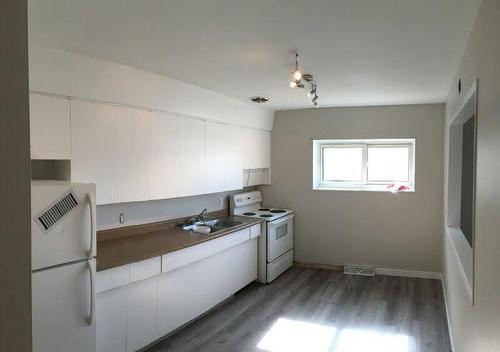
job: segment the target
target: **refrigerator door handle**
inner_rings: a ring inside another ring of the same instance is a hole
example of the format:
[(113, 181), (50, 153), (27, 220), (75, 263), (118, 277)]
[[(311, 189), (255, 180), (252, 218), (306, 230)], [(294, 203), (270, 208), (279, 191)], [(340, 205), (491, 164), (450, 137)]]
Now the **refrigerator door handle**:
[(89, 257), (93, 257), (94, 255), (95, 250), (96, 234), (96, 204), (94, 194), (90, 193), (89, 192), (88, 197), (90, 209), (90, 219), (91, 225), (90, 242)]
[(95, 259), (88, 259), (87, 262), (89, 270), (90, 276), (90, 309), (90, 313), (87, 319), (87, 324), (90, 326), (94, 324), (95, 316), (95, 298), (96, 294), (95, 290), (96, 286), (96, 279), (95, 281), (96, 274)]

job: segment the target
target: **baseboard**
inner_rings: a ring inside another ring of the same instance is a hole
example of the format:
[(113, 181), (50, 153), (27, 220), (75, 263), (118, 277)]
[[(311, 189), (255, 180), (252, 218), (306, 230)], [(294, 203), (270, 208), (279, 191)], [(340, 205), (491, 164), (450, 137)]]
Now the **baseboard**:
[(378, 275), (396, 276), (403, 277), (419, 278), (426, 279), (430, 279), (441, 280), (441, 273), (437, 272), (415, 271), (397, 269), (377, 268), (375, 270), (375, 274)]
[(343, 272), (343, 265), (334, 265), (315, 263), (306, 263), (294, 261), (294, 266), (306, 268), (318, 269), (322, 269)]
[[(441, 273), (437, 272), (415, 271), (396, 269), (379, 268), (375, 268), (375, 275), (380, 275), (395, 276), (417, 278), (441, 280)], [(310, 268), (317, 269), (323, 269), (344, 272), (344, 265), (335, 265), (315, 263), (306, 263), (302, 262), (294, 261), (294, 265), (298, 267)]]
[(443, 293), (445, 308), (446, 313), (449, 336), (451, 348), (451, 352), (455, 351), (455, 347), (453, 337), (452, 331), (450, 323), (450, 315), (447, 300), (447, 295), (446, 286), (444, 281), (444, 277), (441, 277), (441, 280)]

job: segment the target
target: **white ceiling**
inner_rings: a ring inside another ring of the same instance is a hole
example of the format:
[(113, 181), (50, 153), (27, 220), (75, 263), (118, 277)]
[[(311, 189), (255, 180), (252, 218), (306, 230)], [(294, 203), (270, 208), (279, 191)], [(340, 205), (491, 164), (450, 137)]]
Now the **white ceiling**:
[(262, 94), (270, 98), (269, 106), (279, 110), (312, 106), (303, 91), (289, 89), (289, 77), (294, 61), (294, 49), (299, 48), (301, 66), (319, 81), (320, 106), (380, 105), (443, 102), (446, 98), (472, 25), (480, 0), (210, 0), (31, 0), (29, 8), (30, 43), (62, 49), (131, 66), (187, 82), (241, 99)]

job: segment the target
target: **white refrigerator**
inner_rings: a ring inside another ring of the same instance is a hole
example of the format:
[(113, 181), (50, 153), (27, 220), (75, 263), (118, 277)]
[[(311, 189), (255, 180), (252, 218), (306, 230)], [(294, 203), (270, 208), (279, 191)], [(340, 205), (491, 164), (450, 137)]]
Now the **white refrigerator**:
[(95, 297), (96, 251), (96, 222), (95, 185), (74, 183), (59, 181), (32, 181), (31, 193), (32, 227), (32, 306), (33, 352), (92, 352), (96, 350)]

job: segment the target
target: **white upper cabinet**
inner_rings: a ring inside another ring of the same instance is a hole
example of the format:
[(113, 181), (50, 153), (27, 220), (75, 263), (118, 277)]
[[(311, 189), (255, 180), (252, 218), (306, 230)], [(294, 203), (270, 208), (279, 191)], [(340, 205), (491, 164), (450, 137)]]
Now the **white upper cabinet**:
[(180, 196), (187, 196), (205, 194), (205, 182), (205, 122), (197, 119), (185, 118), (183, 121), (183, 149), (181, 165), (179, 169), (180, 179)]
[(227, 149), (230, 147), (226, 141), (227, 137), (227, 133), (226, 126), (222, 124), (210, 122), (206, 122), (206, 164), (205, 168), (206, 174), (206, 193), (211, 193), (222, 192), (226, 190), (226, 159)]
[(261, 169), (270, 168), (271, 164), (270, 162), (271, 140), (271, 132), (253, 129), (243, 128), (240, 133), (242, 141), (243, 153), (243, 169)]
[(235, 190), (243, 188), (242, 182), (242, 178), (243, 162), (241, 137), (240, 132), (241, 128), (235, 126), (227, 125), (225, 126), (226, 134), (226, 141), (227, 145), (226, 152), (226, 190)]
[(182, 165), (183, 141), (183, 118), (164, 113), (151, 112), (151, 166), (150, 170), (151, 199), (156, 199), (173, 198), (179, 196), (180, 192), (180, 169)]
[(114, 147), (115, 161), (114, 184), (114, 203), (148, 200), (150, 195), (150, 116), (148, 111), (134, 109), (123, 107), (115, 107), (115, 138)]
[(71, 160), (71, 177), (72, 181), (77, 182), (96, 183), (96, 200), (97, 204), (105, 204), (112, 203), (114, 198), (114, 107), (110, 105), (77, 101), (71, 100), (71, 147), (72, 151)]
[(70, 114), (70, 103), (68, 99), (31, 93), (30, 96), (30, 119), (31, 159), (70, 159), (71, 153)]

